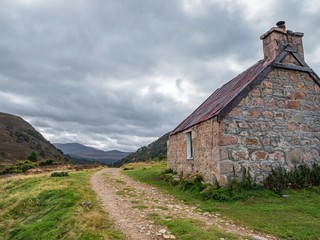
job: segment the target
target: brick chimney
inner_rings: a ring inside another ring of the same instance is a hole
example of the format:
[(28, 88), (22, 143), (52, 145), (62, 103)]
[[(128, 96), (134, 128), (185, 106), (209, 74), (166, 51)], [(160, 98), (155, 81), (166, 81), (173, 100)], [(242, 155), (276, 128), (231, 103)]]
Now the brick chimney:
[(304, 60), (304, 53), (303, 49), (302, 38), (304, 34), (299, 32), (293, 32), (289, 30), (286, 30), (285, 23), (284, 21), (280, 21), (276, 24), (277, 26), (278, 27), (273, 27), (259, 38), (263, 41), (263, 44), (264, 58), (266, 62), (272, 61), (288, 44), (291, 44), (293, 47)]

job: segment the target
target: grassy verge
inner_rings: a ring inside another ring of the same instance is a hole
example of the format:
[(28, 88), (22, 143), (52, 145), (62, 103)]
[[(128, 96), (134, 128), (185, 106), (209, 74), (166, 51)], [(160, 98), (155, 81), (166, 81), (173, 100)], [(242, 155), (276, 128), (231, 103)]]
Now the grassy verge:
[(91, 190), (89, 179), (92, 174), (96, 170), (85, 171), (70, 173), (68, 177), (50, 177), (49, 174), (45, 176), (19, 176), (0, 179), (0, 225), (1, 239), (22, 239), (26, 240), (45, 239), (123, 239), (121, 234), (112, 229), (111, 223), (97, 203), (95, 193)]
[(228, 239), (233, 240), (238, 238), (233, 235), (228, 233), (224, 233), (214, 227), (206, 228), (206, 224), (202, 221), (191, 219), (179, 219), (181, 218), (176, 219), (170, 216), (161, 217), (157, 213), (153, 213), (148, 215), (148, 219), (153, 220), (156, 224), (161, 225), (166, 225), (169, 230), (172, 233), (180, 240), (195, 240), (193, 239), (202, 240), (211, 240)]
[(285, 192), (288, 198), (282, 198), (266, 190), (261, 190), (246, 200), (221, 202), (212, 200), (204, 201), (199, 193), (186, 191), (181, 191), (178, 187), (174, 187), (164, 181), (159, 179), (160, 173), (166, 169), (166, 163), (156, 163), (152, 164), (139, 164), (130, 166), (133, 170), (124, 171), (124, 173), (138, 180), (152, 185), (163, 190), (188, 203), (198, 205), (201, 210), (221, 213), (239, 224), (245, 225), (257, 230), (275, 235), (287, 239), (319, 239), (320, 233), (320, 187), (295, 191), (289, 190)]

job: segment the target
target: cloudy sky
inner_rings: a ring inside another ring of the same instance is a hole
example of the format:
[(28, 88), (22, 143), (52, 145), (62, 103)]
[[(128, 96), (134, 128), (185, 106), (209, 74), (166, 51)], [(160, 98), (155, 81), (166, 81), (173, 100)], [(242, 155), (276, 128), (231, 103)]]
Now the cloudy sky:
[(306, 61), (316, 72), (320, 73), (320, 2), (315, 0), (260, 1), (240, 0), (114, 0), (1, 0), (0, 19), (0, 111), (18, 115), (27, 120), (48, 139), (52, 142), (77, 142), (106, 150), (116, 149), (130, 151), (147, 144), (174, 128), (217, 88), (262, 58), (262, 45), (259, 37), (281, 20), (285, 20), (288, 29), (305, 33), (304, 44)]

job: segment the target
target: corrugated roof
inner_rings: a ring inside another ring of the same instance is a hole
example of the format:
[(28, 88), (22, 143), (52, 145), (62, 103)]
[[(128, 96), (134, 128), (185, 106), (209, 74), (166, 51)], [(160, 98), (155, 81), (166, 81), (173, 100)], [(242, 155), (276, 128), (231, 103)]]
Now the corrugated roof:
[[(279, 68), (300, 71), (309, 73), (310, 75), (320, 87), (320, 78), (304, 61), (302, 57), (294, 50), (292, 45), (288, 44), (278, 55), (273, 61), (267, 64), (262, 60), (261, 60), (234, 78), (218, 89), (190, 115), (171, 132), (171, 134), (175, 134), (216, 116), (223, 118), (228, 111), (247, 94), (254, 85), (259, 83), (272, 68)], [(297, 61), (299, 62), (301, 66), (297, 66), (290, 64), (280, 63), (288, 54), (292, 54)]]
[(228, 82), (218, 89), (208, 98), (188, 117), (175, 129), (173, 130), (171, 134), (174, 134), (185, 130), (197, 124), (207, 120), (218, 115), (237, 95), (252, 82), (257, 78), (257, 76), (268, 66), (263, 66), (264, 62), (265, 61), (261, 60)]

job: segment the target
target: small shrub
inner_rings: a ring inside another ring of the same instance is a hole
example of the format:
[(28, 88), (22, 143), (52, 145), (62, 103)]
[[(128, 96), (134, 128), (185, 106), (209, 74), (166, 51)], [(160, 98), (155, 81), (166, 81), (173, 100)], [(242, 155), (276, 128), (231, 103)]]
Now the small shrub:
[(52, 159), (49, 159), (41, 161), (37, 164), (40, 166), (52, 165), (53, 164), (53, 160)]
[(37, 152), (33, 151), (32, 151), (30, 155), (29, 155), (27, 159), (30, 161), (35, 162), (38, 160), (38, 156)]
[(38, 165), (28, 160), (22, 160), (24, 161), (19, 161), (15, 164), (17, 165), (9, 165), (5, 166), (4, 170), (0, 172), (2, 173), (0, 174), (10, 174), (26, 172), (28, 170), (36, 167)]
[(186, 179), (181, 179), (180, 183), (179, 185), (181, 190), (185, 191), (189, 191), (200, 192), (205, 189), (205, 187), (203, 183), (203, 178), (200, 176), (199, 175)]
[(133, 170), (135, 168), (131, 167), (124, 167), (123, 170), (125, 171), (129, 170)]
[(55, 172), (51, 173), (51, 177), (62, 177), (69, 176), (68, 172), (64, 172), (63, 171), (59, 172)]
[(30, 169), (37, 167), (37, 166), (38, 165), (33, 162), (28, 160), (23, 160), (25, 161), (18, 161), (16, 165), (16, 167), (22, 171), (23, 172), (25, 172)]
[(267, 188), (275, 192), (276, 193), (281, 194), (283, 190), (288, 189), (297, 189), (308, 188), (314, 186), (320, 186), (320, 164), (315, 163), (310, 167), (305, 164), (297, 166), (295, 166), (292, 170), (288, 171), (282, 167), (278, 167), (272, 170), (268, 177), (265, 180), (263, 184)]
[(22, 172), (26, 172), (26, 171), (35, 167), (37, 165), (27, 163), (22, 165), (18, 168), (21, 169)]
[(315, 162), (312, 166), (312, 170), (310, 174), (310, 180), (313, 186), (320, 186), (320, 165), (316, 163)]
[(22, 170), (13, 165), (5, 165), (3, 170), (1, 172), (2, 176), (4, 174), (11, 174), (18, 173), (22, 173)]
[(260, 188), (259, 184), (257, 184), (256, 179), (252, 177), (250, 168), (246, 169), (247, 168), (243, 168), (242, 177), (240, 181), (231, 181), (231, 184), (235, 185), (239, 188), (246, 190), (254, 190)]
[(277, 168), (271, 170), (271, 172), (268, 176), (264, 181), (264, 187), (271, 190), (272, 191), (279, 194), (283, 191), (283, 189), (287, 188), (289, 183), (288, 178), (288, 174), (285, 168), (281, 167), (277, 167)]
[(15, 134), (17, 138), (21, 141), (31, 142), (29, 141), (31, 140), (29, 135), (27, 135), (29, 134), (23, 131), (19, 131), (18, 129)]
[(161, 172), (162, 175), (167, 174), (175, 174), (173, 170), (171, 169), (167, 169)]

